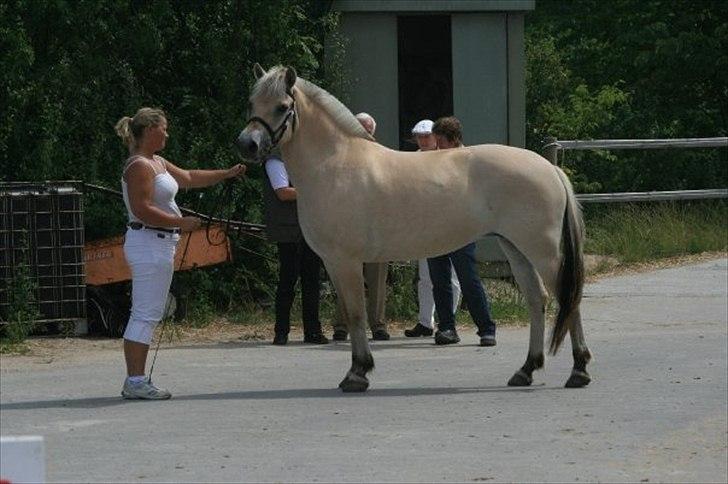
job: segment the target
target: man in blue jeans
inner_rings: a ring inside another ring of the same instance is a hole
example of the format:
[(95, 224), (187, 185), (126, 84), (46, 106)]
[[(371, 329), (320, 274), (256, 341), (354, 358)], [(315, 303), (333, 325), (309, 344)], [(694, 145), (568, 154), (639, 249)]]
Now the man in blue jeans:
[[(478, 274), (475, 256), (475, 241), (461, 248), (447, 254), (427, 259), (433, 286), (433, 296), (438, 317), (438, 330), (435, 335), (435, 344), (442, 345), (458, 343), (460, 339), (455, 328), (455, 314), (453, 310), (453, 297), (451, 281), (451, 267), (454, 268), (460, 284), (463, 298), (474, 322), (477, 326), (481, 346), (496, 346), (496, 326), (490, 315), (489, 304), (480, 278)], [(438, 149), (445, 149), (462, 147), (462, 125), (456, 117), (445, 117), (437, 120), (431, 130), (437, 141)]]

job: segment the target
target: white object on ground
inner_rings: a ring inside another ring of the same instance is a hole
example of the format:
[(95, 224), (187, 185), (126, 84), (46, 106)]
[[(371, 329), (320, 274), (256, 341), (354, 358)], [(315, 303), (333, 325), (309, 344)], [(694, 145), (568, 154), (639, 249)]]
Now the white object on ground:
[(12, 483), (45, 483), (44, 441), (42, 436), (2, 436), (0, 440), (0, 479), (8, 480)]

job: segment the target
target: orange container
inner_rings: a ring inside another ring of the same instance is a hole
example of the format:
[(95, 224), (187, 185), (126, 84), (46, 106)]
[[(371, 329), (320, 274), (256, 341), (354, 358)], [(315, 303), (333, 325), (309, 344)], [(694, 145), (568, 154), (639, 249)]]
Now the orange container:
[[(191, 233), (183, 234), (178, 244), (175, 259), (175, 271), (192, 269), (231, 261), (230, 240), (220, 226), (211, 226), (209, 236), (212, 245), (208, 240), (205, 229), (199, 229)], [(131, 273), (124, 256), (123, 249), (124, 237), (120, 236), (85, 244), (84, 255), (86, 274), (86, 285), (101, 285), (124, 281), (131, 279)], [(184, 264), (180, 264), (184, 253)]]

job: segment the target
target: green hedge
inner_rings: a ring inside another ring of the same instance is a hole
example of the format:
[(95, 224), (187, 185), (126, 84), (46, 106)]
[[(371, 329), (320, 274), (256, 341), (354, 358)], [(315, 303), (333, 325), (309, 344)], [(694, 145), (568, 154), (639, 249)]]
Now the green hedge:
[[(331, 2), (314, 0), (123, 1), (119, 0), (12, 0), (0, 3), (0, 172), (3, 180), (77, 179), (119, 189), (120, 168), (128, 153), (112, 129), (119, 118), (145, 106), (161, 107), (168, 113), (170, 140), (162, 155), (186, 168), (224, 168), (240, 161), (231, 144), (244, 125), (253, 63), (294, 65), (301, 75), (326, 87), (336, 81), (341, 71), (325, 72), (322, 61), (324, 37), (336, 28), (338, 17), (330, 11)], [(222, 308), (248, 297), (259, 297), (270, 292), (273, 264), (249, 251), (274, 255), (269, 244), (256, 239), (235, 240), (234, 264), (182, 275), (181, 279), (202, 299)], [(89, 240), (122, 234), (125, 215), (122, 200), (90, 193), (86, 197), (86, 233)], [(235, 187), (235, 218), (260, 223), (260, 168), (251, 167), (247, 179)], [(221, 189), (180, 193), (178, 203), (204, 211), (214, 210)]]
[[(529, 148), (539, 152), (547, 135), (565, 139), (676, 138), (728, 136), (728, 9), (724, 0), (561, 0), (557, 1), (537, 0), (535, 10), (526, 16), (527, 88), (527, 143)], [(691, 149), (567, 152), (564, 160), (579, 192), (599, 192), (725, 188), (728, 184), (728, 149)]]

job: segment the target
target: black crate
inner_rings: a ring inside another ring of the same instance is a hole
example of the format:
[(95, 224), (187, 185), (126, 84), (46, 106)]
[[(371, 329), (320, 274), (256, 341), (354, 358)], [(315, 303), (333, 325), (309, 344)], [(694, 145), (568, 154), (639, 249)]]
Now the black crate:
[(84, 255), (83, 200), (80, 182), (2, 182), (0, 186), (0, 318), (6, 319), (9, 307), (8, 287), (21, 265), (25, 265), (36, 288), (36, 300), (42, 321), (83, 320), (86, 316), (86, 305)]

